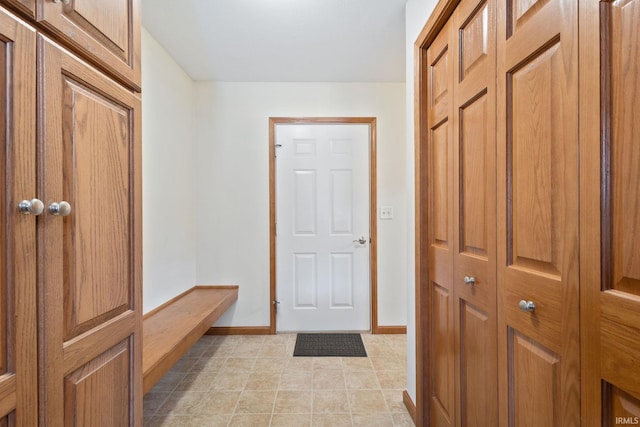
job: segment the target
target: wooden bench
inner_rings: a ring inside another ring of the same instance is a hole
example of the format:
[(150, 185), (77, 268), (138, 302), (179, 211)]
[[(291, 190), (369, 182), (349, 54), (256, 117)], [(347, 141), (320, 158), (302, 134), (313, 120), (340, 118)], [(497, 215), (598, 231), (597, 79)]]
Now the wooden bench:
[(195, 286), (144, 315), (143, 326), (143, 359), (142, 363), (143, 373), (143, 388), (145, 395), (189, 349), (237, 299), (238, 293), (238, 286)]

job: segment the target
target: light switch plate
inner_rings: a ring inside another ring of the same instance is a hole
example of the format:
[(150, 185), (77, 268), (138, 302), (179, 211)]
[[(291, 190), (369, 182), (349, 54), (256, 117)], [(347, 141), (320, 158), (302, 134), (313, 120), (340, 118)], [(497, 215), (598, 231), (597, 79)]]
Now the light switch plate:
[(380, 219), (393, 219), (394, 213), (393, 207), (391, 206), (381, 206), (380, 209)]

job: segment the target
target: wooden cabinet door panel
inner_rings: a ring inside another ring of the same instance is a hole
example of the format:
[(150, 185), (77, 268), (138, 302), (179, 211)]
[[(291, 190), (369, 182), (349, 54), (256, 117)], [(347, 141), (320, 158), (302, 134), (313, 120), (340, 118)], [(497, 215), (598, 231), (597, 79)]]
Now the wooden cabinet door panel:
[[(44, 112), (39, 121), (42, 177), (40, 182), (45, 205), (64, 200), (71, 204), (71, 214), (65, 217), (48, 214), (43, 218), (40, 229), (41, 257), (47, 261), (41, 277), (41, 390), (46, 398), (42, 407), (44, 422), (52, 425), (117, 407), (118, 418), (126, 412), (126, 418), (136, 425), (141, 421), (141, 359), (140, 194), (140, 99), (40, 36), (38, 41), (40, 66), (43, 71), (39, 86), (40, 111)], [(114, 396), (104, 394), (110, 380), (120, 385), (120, 393), (127, 393), (126, 408), (114, 401)], [(93, 386), (97, 390), (95, 396), (85, 396)]]
[(454, 223), (454, 267), (453, 272), (455, 319), (456, 401), (459, 426), (475, 425), (480, 419), (486, 425), (496, 425), (498, 419), (496, 276), (496, 139), (495, 135), (496, 65), (496, 3), (492, 0), (462, 0), (452, 17), (455, 25), (455, 38), (453, 107), (453, 161), (454, 215), (450, 218)]
[(6, 4), (15, 9), (19, 10), (24, 13), (31, 17), (35, 17), (35, 4), (36, 0), (1, 0), (0, 3)]
[(37, 368), (36, 255), (36, 216), (21, 214), (17, 208), (21, 200), (30, 200), (37, 197), (35, 158), (36, 154), (35, 121), (36, 108), (35, 99), (35, 31), (21, 24), (0, 8), (0, 130), (3, 140), (3, 148), (0, 152), (0, 183), (4, 193), (0, 200), (0, 299), (0, 418), (6, 421), (4, 425), (31, 426), (37, 425)]
[[(620, 0), (586, 5), (581, 20), (581, 42), (584, 46), (584, 56), (590, 58), (593, 63), (582, 66), (584, 95), (584, 140), (581, 147), (582, 175), (581, 181), (584, 212), (581, 227), (600, 231), (585, 237), (581, 245), (583, 256), (582, 275), (585, 279), (582, 301), (583, 333), (583, 363), (590, 368), (583, 373), (584, 395), (583, 413), (588, 425), (616, 426), (640, 424), (640, 272), (640, 134), (637, 117), (640, 113), (640, 63), (638, 29), (640, 17), (640, 0)], [(593, 73), (592, 64), (601, 64)]]
[(74, 0), (65, 5), (63, 1), (59, 3), (48, 0), (38, 0), (37, 19), (53, 31), (59, 34), (87, 55), (114, 73), (115, 77), (139, 91), (140, 87), (140, 0), (114, 0), (99, 2), (92, 0)]
[(430, 416), (434, 426), (455, 426), (454, 339), (453, 255), (453, 145), (452, 137), (453, 127), (452, 100), (453, 76), (452, 72), (453, 58), (451, 25), (447, 24), (427, 51), (428, 70), (430, 84), (427, 96), (429, 104), (428, 124), (429, 132), (427, 147), (429, 185), (428, 189), (429, 281), (430, 343), (429, 347), (430, 403)]
[[(541, 425), (571, 426), (580, 424), (580, 377), (578, 194), (578, 145), (577, 0), (507, 0), (500, 3), (498, 37), (498, 231), (499, 251), (498, 256), (501, 425), (519, 426), (534, 422)], [(520, 301), (535, 303), (535, 311), (525, 312), (519, 308)]]

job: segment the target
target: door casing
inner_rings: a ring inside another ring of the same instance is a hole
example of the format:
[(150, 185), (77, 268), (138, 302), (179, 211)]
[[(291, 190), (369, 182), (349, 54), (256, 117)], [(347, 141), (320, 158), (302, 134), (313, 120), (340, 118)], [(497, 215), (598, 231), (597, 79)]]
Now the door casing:
[(377, 211), (376, 150), (377, 132), (376, 127), (377, 119), (373, 117), (303, 117), (299, 118), (271, 117), (269, 121), (269, 166), (270, 244), (270, 333), (275, 334), (277, 330), (276, 325), (276, 276), (277, 263), (276, 254), (276, 176), (275, 126), (279, 124), (368, 124), (370, 129), (369, 136), (369, 171), (370, 193), (370, 261), (371, 333), (380, 333), (377, 316)]

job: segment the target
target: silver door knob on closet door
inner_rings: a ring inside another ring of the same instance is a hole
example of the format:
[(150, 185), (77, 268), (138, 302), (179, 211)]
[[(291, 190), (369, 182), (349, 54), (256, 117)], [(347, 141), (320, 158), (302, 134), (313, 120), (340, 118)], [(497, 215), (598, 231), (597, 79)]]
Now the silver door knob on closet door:
[(64, 217), (69, 215), (71, 212), (71, 206), (68, 202), (64, 201), (62, 201), (58, 203), (51, 203), (49, 206), (49, 212), (53, 215), (60, 216)]
[(352, 241), (355, 243), (356, 243), (356, 242), (362, 245), (366, 244), (367, 241), (365, 237), (364, 236), (360, 238)]
[(68, 5), (70, 2), (70, 0), (53, 0), (54, 3), (59, 4), (57, 3), (62, 3), (66, 5)]
[(521, 311), (526, 312), (534, 312), (536, 307), (534, 302), (530, 301), (522, 300), (519, 303), (519, 307)]
[(44, 210), (44, 203), (35, 197), (34, 199), (30, 200), (22, 200), (18, 205), (19, 212), (26, 215), (32, 215), (37, 216), (41, 214)]
[(475, 285), (476, 281), (475, 277), (471, 276), (465, 276), (463, 280), (466, 285)]

